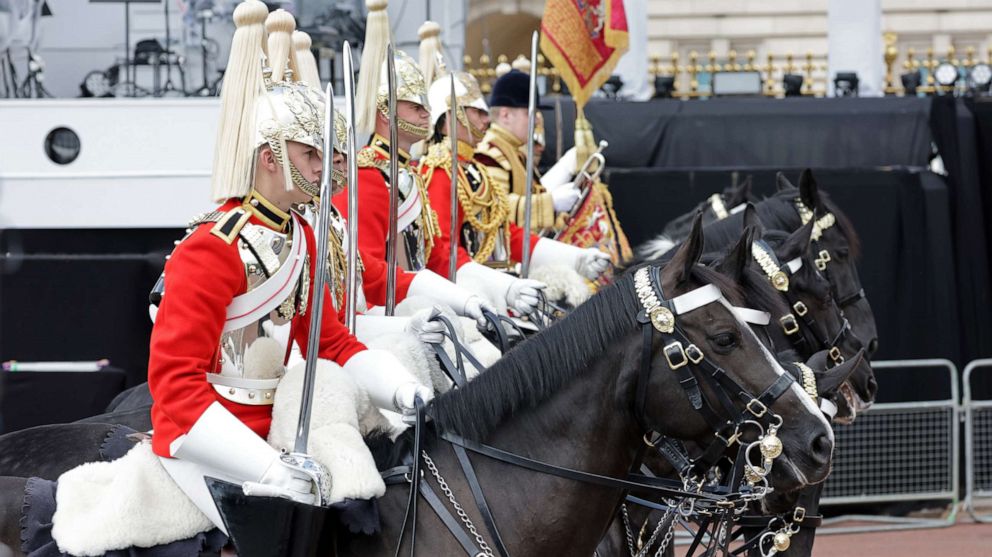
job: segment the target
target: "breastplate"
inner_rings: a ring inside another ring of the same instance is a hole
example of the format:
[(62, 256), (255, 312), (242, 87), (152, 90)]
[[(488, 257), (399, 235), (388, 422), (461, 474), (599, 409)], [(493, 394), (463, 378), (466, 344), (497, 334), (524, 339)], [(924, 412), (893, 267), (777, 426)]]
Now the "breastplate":
[[(255, 379), (278, 377), (283, 372), (283, 364), (289, 341), (289, 327), (279, 327), (290, 322), (295, 316), (306, 312), (310, 286), (309, 255), (303, 257), (303, 268), (287, 291), (280, 292), (278, 305), (272, 310), (225, 330), (220, 339), (221, 357), (221, 374), (225, 376)], [(272, 288), (270, 281), (284, 280), (277, 273), (287, 265), (293, 264), (298, 252), (294, 245), (295, 241), (303, 242), (304, 238), (294, 238), (292, 232), (285, 234), (249, 223), (244, 226), (238, 238), (238, 252), (243, 264), (247, 281), (246, 294), (250, 294), (261, 288)]]

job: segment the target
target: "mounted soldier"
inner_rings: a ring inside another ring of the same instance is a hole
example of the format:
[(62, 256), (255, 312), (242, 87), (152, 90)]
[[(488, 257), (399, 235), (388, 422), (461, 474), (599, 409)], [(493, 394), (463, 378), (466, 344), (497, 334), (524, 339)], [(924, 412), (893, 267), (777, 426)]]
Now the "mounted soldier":
[[(494, 82), (490, 100), (491, 125), (477, 146), (475, 159), (487, 169), (492, 179), (501, 185), (508, 193), (511, 221), (522, 227), (524, 222), (526, 175), (526, 157), (528, 114), (527, 110), (529, 79), (526, 73), (516, 70), (512, 70)], [(551, 234), (564, 225), (562, 221), (579, 199), (579, 191), (566, 173), (555, 172), (543, 179), (535, 169), (532, 198), (532, 226), (534, 230)], [(543, 146), (543, 125), (538, 111), (535, 132), (535, 147), (539, 144)], [(562, 164), (571, 163), (574, 170), (574, 151), (570, 150), (562, 160)], [(548, 177), (553, 177), (555, 182), (548, 181)]]
[[(483, 138), (489, 125), (489, 108), (474, 77), (464, 72), (448, 73), (440, 63), (437, 71), (443, 75), (433, 81), (429, 91), (432, 133), (427, 154), (421, 161), (421, 172), (428, 184), (429, 195), (435, 207), (455, 207), (455, 212), (439, 213), (440, 228), (445, 241), (451, 236), (450, 230), (457, 230), (455, 261), (459, 276), (484, 268), (515, 272), (517, 264), (525, 258), (525, 249), (535, 268), (546, 267), (576, 273), (586, 280), (595, 280), (605, 271), (609, 263), (609, 256), (596, 249), (582, 249), (534, 235), (528, 245), (524, 245), (525, 227), (518, 226), (511, 221), (508, 193), (501, 183), (492, 179), (487, 168), (476, 160), (475, 144)], [(449, 253), (436, 252), (429, 262), (429, 267), (439, 271), (448, 268), (452, 257)], [(457, 183), (452, 187), (452, 174)], [(451, 202), (457, 197), (457, 206)], [(451, 172), (456, 165), (458, 172)]]
[[(55, 519), (31, 515), (27, 522), (55, 524), (48, 532), (63, 552), (87, 554), (174, 542), (214, 528), (233, 536), (233, 527), (270, 522), (273, 529), (281, 527), (274, 516), (250, 512), (233, 521), (222, 501), (258, 502), (285, 500), (308, 507), (321, 507), (346, 498), (371, 498), (386, 491), (358, 429), (363, 396), (376, 408), (406, 414), (433, 398), (433, 389), (422, 384), (391, 352), (367, 349), (345, 326), (319, 271), (324, 232), (317, 236), (299, 210), (320, 196), (325, 136), (324, 97), (295, 78), (290, 34), (296, 22), (282, 9), (270, 14), (262, 2), (246, 0), (234, 12), (236, 26), (224, 89), (211, 184), (217, 209), (196, 218), (167, 261), (151, 340), (148, 371), (153, 432), (150, 442), (140, 442), (115, 461), (83, 465), (60, 476)], [(295, 342), (309, 361), (306, 366), (286, 369), (288, 342)], [(309, 444), (314, 456), (306, 454), (308, 433), (321, 429), (337, 438)], [(100, 510), (102, 530), (95, 534), (88, 518)], [(122, 501), (143, 507), (142, 513), (129, 513)], [(25, 511), (43, 512), (43, 507), (26, 500)], [(288, 338), (273, 333), (283, 325), (289, 328)], [(310, 401), (320, 399), (310, 423)], [(130, 478), (129, 493), (118, 493)], [(360, 481), (347, 477), (353, 469)]]

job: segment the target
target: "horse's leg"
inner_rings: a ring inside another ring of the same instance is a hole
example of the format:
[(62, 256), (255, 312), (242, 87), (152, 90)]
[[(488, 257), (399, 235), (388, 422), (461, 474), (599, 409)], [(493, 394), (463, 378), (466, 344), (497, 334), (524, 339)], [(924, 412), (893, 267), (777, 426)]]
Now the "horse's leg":
[(0, 477), (0, 557), (15, 556), (22, 555), (20, 548), (20, 523), (26, 482), (26, 478), (8, 477)]

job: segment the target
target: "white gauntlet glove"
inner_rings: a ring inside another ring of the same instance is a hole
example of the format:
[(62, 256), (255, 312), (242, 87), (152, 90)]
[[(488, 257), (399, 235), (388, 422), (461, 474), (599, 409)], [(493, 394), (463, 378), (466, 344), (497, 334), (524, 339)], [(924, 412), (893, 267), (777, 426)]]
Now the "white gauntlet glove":
[(416, 273), (408, 291), (408, 296), (423, 296), (450, 307), (458, 315), (475, 319), (481, 327), (485, 325), (485, 321), (482, 315), (482, 310), (496, 311), (492, 304), (462, 287), (428, 270), (424, 270)]
[(506, 296), (508, 306), (513, 308), (520, 315), (529, 315), (538, 307), (540, 292), (547, 286), (540, 281), (529, 279), (515, 279), (510, 286)]
[(492, 304), (481, 297), (473, 294), (466, 303), (464, 316), (474, 319), (480, 327), (486, 327), (486, 320), (483, 314), (483, 310), (496, 314), (497, 310)]
[(609, 268), (611, 260), (609, 255), (595, 248), (585, 248), (579, 256), (576, 266), (576, 271), (581, 275), (590, 280), (595, 280)]
[[(507, 308), (511, 308), (521, 315), (529, 314), (538, 305), (538, 291), (545, 288), (545, 284), (539, 281), (517, 278), (474, 262), (470, 262), (462, 266), (458, 271), (457, 280), (461, 283), (470, 284), (495, 304), (501, 314), (505, 314)], [(486, 303), (485, 307), (490, 308), (492, 304)]]
[[(283, 461), (280, 453), (268, 444), (218, 402), (214, 402), (205, 410), (186, 434), (176, 439), (170, 446), (170, 453), (174, 458), (195, 463), (223, 474), (225, 480), (242, 484), (246, 495), (282, 497), (306, 504), (315, 504), (317, 488), (312, 477)], [(169, 459), (163, 459), (163, 463), (168, 470)]]
[(572, 147), (565, 152), (559, 161), (554, 164), (541, 178), (541, 185), (550, 191), (554, 191), (560, 186), (572, 181), (578, 168), (577, 159), (576, 148)]
[(406, 326), (406, 331), (415, 335), (421, 342), (429, 344), (443, 344), (445, 325), (439, 321), (433, 320), (433, 318), (441, 314), (441, 310), (434, 306), (433, 308), (421, 310), (413, 314), (409, 319)]
[(573, 182), (569, 182), (550, 191), (552, 198), (555, 212), (563, 212), (571, 210), (578, 200), (580, 194), (578, 189)]
[(419, 383), (395, 356), (384, 350), (368, 349), (353, 355), (342, 368), (362, 387), (368, 392), (372, 404), (381, 409), (409, 414), (415, 410), (414, 399), (418, 396), (425, 404), (433, 398), (433, 390)]
[(532, 266), (539, 267), (550, 265), (563, 265), (571, 268), (588, 280), (595, 280), (609, 267), (610, 261), (609, 255), (595, 248), (581, 248), (546, 238), (541, 238), (534, 248), (532, 259)]

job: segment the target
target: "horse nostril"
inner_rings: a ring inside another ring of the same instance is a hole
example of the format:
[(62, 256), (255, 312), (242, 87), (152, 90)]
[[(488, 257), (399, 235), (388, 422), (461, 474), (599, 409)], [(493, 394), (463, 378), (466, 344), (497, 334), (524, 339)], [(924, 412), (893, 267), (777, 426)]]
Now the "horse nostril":
[(877, 350), (878, 346), (878, 340), (877, 338), (873, 338), (868, 344), (867, 349), (869, 356), (875, 352)]
[(833, 443), (829, 436), (825, 434), (818, 435), (813, 441), (811, 448), (811, 455), (818, 464), (825, 464), (830, 461), (832, 455)]
[(876, 379), (870, 376), (867, 387), (868, 391), (869, 399), (864, 402), (873, 402), (876, 398), (878, 387)]

